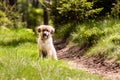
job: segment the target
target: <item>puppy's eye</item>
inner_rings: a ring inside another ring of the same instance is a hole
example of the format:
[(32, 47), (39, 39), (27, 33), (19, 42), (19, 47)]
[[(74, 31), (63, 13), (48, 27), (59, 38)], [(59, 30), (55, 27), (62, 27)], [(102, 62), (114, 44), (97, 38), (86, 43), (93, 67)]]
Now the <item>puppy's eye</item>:
[(38, 32), (41, 32), (41, 29), (38, 29)]
[(48, 32), (48, 30), (46, 29), (44, 30), (43, 31), (43, 32), (46, 31)]
[(48, 31), (47, 29), (46, 31)]

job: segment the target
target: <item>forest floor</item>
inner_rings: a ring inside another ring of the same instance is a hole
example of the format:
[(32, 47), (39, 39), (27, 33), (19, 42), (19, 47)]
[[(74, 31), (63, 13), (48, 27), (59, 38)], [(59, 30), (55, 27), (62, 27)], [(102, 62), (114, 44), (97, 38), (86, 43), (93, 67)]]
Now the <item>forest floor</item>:
[(85, 50), (86, 49), (85, 45), (81, 47), (77, 46), (71, 46), (73, 47), (67, 46), (68, 43), (61, 39), (57, 39), (59, 40), (55, 40), (54, 43), (57, 50), (58, 56), (59, 59), (62, 60), (63, 60), (69, 63), (71, 69), (72, 68), (79, 69), (90, 73), (99, 75), (109, 80), (120, 80), (120, 64), (113, 62), (113, 61), (98, 57), (88, 57), (84, 56)]

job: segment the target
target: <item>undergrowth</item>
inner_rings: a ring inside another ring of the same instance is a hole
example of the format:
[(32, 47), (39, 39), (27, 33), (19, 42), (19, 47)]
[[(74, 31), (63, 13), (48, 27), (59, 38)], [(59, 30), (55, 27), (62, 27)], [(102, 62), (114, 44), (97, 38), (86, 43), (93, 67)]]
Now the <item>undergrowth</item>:
[(54, 34), (54, 38), (61, 38), (66, 39), (70, 36), (70, 32), (71, 34), (75, 29), (76, 26), (72, 23), (70, 23), (63, 25), (59, 26), (56, 30), (56, 34)]
[(37, 48), (36, 37), (34, 34), (31, 29), (27, 29), (23, 28), (16, 29), (0, 28), (0, 80), (104, 80), (104, 79), (100, 77), (95, 75), (89, 74), (83, 71), (72, 69), (69, 68), (65, 62), (58, 60), (60, 61), (56, 61), (48, 59), (39, 59), (38, 54)]
[(114, 59), (115, 61), (119, 61), (120, 59), (120, 49), (119, 51), (120, 47), (120, 20), (118, 19), (107, 19), (109, 20), (97, 21), (92, 21), (81, 24), (76, 27), (76, 31), (72, 33), (71, 34), (71, 41), (75, 43), (79, 43), (77, 44), (81, 45), (87, 42), (90, 47), (88, 49), (86, 53), (87, 56), (91, 56), (95, 55), (100, 56), (100, 55), (105, 58), (108, 59), (106, 58), (110, 59)]
[[(57, 34), (55, 35), (61, 36), (59, 37), (66, 35), (68, 30), (69, 31), (70, 31), (69, 35), (71, 35), (66, 38), (68, 38), (70, 43), (79, 45), (80, 46), (85, 45), (83, 46), (88, 46), (88, 47), (85, 53), (86, 53), (87, 56), (101, 56), (107, 59), (108, 57), (108, 59), (112, 59), (116, 61), (120, 61), (120, 49), (119, 51), (120, 47), (120, 20), (118, 19), (114, 19), (110, 18), (112, 19), (107, 19), (95, 21), (96, 20), (91, 20), (87, 22), (82, 23), (75, 26), (72, 25), (72, 26), (69, 24), (70, 25), (61, 26), (61, 28), (59, 28)], [(71, 29), (71, 27), (75, 27), (73, 28), (75, 29)]]

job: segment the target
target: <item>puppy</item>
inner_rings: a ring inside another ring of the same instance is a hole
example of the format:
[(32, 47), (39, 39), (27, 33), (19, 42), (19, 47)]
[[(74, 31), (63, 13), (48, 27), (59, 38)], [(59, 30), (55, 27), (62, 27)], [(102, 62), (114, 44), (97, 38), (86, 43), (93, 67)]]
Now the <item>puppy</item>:
[(58, 60), (56, 51), (53, 44), (52, 34), (56, 31), (55, 30), (52, 26), (46, 25), (42, 25), (37, 27), (37, 32), (39, 35), (38, 42), (39, 56), (43, 58), (44, 57), (52, 58), (56, 60)]

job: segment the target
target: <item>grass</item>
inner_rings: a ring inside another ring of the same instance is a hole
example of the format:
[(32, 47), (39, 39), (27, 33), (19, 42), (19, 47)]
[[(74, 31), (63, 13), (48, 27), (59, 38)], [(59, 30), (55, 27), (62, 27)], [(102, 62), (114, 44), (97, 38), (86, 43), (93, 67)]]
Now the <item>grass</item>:
[[(57, 31), (57, 38), (61, 37), (65, 38), (67, 37), (69, 41), (70, 45), (71, 45), (72, 42), (72, 45), (78, 45), (80, 46), (86, 44), (87, 47), (88, 45), (88, 47), (85, 52), (86, 56), (95, 56), (99, 57), (100, 56), (107, 59), (112, 59), (112, 61), (119, 62), (120, 62), (120, 49), (119, 51), (120, 47), (120, 21), (119, 19), (115, 19), (111, 18), (110, 19), (98, 20), (99, 21), (92, 20), (80, 24), (72, 25), (72, 23), (70, 23), (66, 25), (60, 27)], [(69, 35), (68, 33), (69, 31)]]
[(16, 29), (0, 28), (0, 80), (104, 80), (104, 79), (98, 76), (87, 73), (83, 71), (72, 69), (68, 68), (68, 64), (67, 66), (66, 63), (62, 61), (55, 61), (47, 59), (39, 59), (38, 56), (37, 45), (36, 41), (36, 37), (32, 31), (33, 30), (22, 28)]
[(120, 60), (120, 49), (119, 51), (120, 47), (120, 20), (118, 19), (107, 19), (109, 20), (97, 21), (91, 21), (81, 24), (77, 26), (76, 27), (76, 31), (72, 33), (71, 34), (71, 41), (75, 43), (79, 43), (77, 44), (81, 45), (87, 42), (90, 47), (88, 49), (86, 53), (87, 56), (100, 56), (100, 55), (104, 58), (108, 59), (112, 59), (117, 62), (119, 62)]

